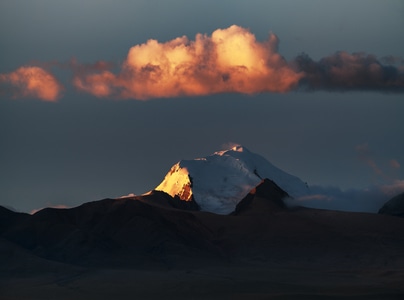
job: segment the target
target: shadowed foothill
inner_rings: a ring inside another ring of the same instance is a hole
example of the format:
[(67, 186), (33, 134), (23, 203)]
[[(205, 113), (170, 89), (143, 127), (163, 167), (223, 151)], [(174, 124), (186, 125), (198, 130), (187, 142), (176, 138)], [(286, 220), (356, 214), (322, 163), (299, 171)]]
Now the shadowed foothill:
[[(332, 211), (303, 208), (288, 209), (282, 200), (289, 195), (271, 180), (265, 179), (242, 199), (230, 215), (220, 215), (207, 212), (195, 211), (193, 207), (183, 207), (171, 196), (163, 192), (152, 192), (146, 195), (119, 199), (108, 199), (86, 203), (78, 207), (69, 209), (44, 209), (32, 215), (16, 213), (4, 208), (0, 210), (1, 256), (0, 279), (4, 299), (38, 299), (49, 292), (61, 299), (86, 299), (98, 297), (104, 291), (108, 296), (117, 295), (124, 299), (134, 296), (150, 299), (161, 297), (165, 293), (182, 300), (194, 294), (196, 299), (221, 296), (225, 299), (273, 298), (277, 295), (289, 295), (286, 299), (303, 299), (314, 296), (344, 299), (345, 294), (354, 295), (354, 299), (380, 299), (366, 297), (377, 294), (384, 299), (392, 299), (404, 293), (402, 285), (404, 262), (402, 254), (404, 250), (404, 219), (385, 215)], [(111, 287), (118, 290), (111, 294)]]

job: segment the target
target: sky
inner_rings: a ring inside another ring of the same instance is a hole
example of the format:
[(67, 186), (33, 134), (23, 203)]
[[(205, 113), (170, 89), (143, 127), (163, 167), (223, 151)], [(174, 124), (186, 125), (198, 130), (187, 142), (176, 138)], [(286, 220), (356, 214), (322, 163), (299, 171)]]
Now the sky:
[(84, 1), (24, 0), (2, 0), (0, 5), (0, 204), (26, 213), (47, 206), (71, 207), (90, 201), (132, 193), (141, 194), (157, 186), (173, 164), (180, 160), (203, 157), (237, 142), (263, 156), (279, 168), (302, 179), (320, 193), (328, 193), (334, 197), (316, 197), (315, 206), (364, 211), (372, 210), (395, 193), (404, 191), (404, 38), (404, 2), (399, 0), (309, 1), (176, 0), (164, 1), (88, 0)]

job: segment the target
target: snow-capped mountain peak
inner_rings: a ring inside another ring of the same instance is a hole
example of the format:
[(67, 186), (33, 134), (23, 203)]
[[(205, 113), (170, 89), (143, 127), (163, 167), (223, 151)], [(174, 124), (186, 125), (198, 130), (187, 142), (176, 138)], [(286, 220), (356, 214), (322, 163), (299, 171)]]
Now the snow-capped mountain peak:
[(196, 201), (202, 210), (220, 214), (228, 214), (234, 211), (237, 204), (256, 186), (265, 178), (271, 179), (291, 196), (296, 197), (308, 194), (308, 186), (298, 178), (283, 171), (273, 165), (263, 157), (250, 151), (245, 147), (238, 145), (230, 149), (216, 152), (207, 157), (190, 160), (182, 160), (173, 166), (160, 184), (154, 190), (164, 191), (172, 196), (178, 195), (183, 201)]

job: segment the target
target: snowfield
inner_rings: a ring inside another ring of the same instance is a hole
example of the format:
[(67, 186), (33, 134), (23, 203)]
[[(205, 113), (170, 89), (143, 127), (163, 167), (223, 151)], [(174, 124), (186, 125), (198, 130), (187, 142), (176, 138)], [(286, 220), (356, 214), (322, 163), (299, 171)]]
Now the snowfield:
[(233, 212), (238, 202), (242, 200), (247, 194), (265, 178), (271, 179), (291, 196), (296, 198), (309, 194), (309, 189), (307, 185), (297, 177), (289, 174), (276, 167), (260, 155), (253, 153), (243, 146), (236, 146), (231, 149), (217, 152), (207, 157), (190, 160), (182, 160), (173, 166), (164, 179), (154, 190), (164, 191), (172, 196), (178, 195), (183, 201), (190, 201), (193, 197), (200, 207), (202, 211), (206, 211), (218, 214), (228, 214)]

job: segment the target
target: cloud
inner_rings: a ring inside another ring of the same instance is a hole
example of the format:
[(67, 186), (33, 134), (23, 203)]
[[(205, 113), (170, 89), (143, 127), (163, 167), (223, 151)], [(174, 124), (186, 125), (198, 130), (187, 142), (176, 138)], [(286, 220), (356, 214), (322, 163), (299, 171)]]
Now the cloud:
[(244, 28), (234, 25), (225, 29), (217, 29), (210, 36), (198, 33), (193, 41), (184, 36), (162, 43), (152, 39), (143, 44), (132, 46), (118, 74), (105, 69), (100, 72), (87, 72), (75, 74), (74, 83), (77, 89), (101, 97), (145, 99), (167, 97), (204, 95), (231, 92), (250, 94), (269, 92), (288, 92), (294, 90), (308, 91), (315, 90), (341, 91), (364, 90), (391, 92), (404, 92), (404, 73), (403, 58), (387, 56), (379, 60), (373, 55), (362, 53), (349, 53), (341, 51), (314, 62), (307, 54), (302, 54), (288, 63), (278, 52), (279, 38), (271, 32), (267, 41), (259, 42), (251, 32)]
[[(257, 41), (255, 35), (245, 28), (234, 25), (224, 29), (216, 29), (211, 35), (198, 33), (192, 41), (184, 36), (163, 43), (153, 39), (130, 48), (126, 57), (120, 66), (104, 61), (99, 61), (93, 64), (81, 64), (74, 60), (69, 63), (53, 63), (52, 65), (64, 69), (69, 68), (73, 73), (72, 85), (79, 91), (103, 98), (145, 100), (155, 98), (208, 95), (222, 93), (234, 93), (253, 94), (270, 92), (275, 93), (285, 93), (291, 91), (312, 91), (316, 90), (339, 91), (359, 91), (404, 92), (404, 59), (396, 56), (387, 56), (377, 59), (374, 55), (363, 53), (349, 53), (341, 51), (315, 61), (306, 54), (299, 55), (290, 61), (286, 61), (278, 52), (279, 38), (271, 32), (266, 41)], [(22, 67), (11, 73), (0, 75), (0, 82), (7, 83), (14, 87), (14, 96), (27, 97), (34, 97), (47, 101), (56, 101), (60, 96), (62, 87), (53, 75), (40, 67)]]
[(397, 160), (393, 159), (389, 161), (389, 164), (392, 169), (400, 169), (401, 165), (400, 164)]
[(11, 85), (13, 97), (31, 97), (40, 99), (46, 101), (55, 101), (59, 98), (63, 88), (62, 86), (52, 74), (42, 68), (34, 66), (23, 66), (12, 72), (7, 74), (0, 74), (0, 83)]
[[(295, 60), (297, 70), (304, 73), (303, 78), (300, 83), (301, 89), (314, 90), (344, 91), (361, 90), (393, 92), (404, 92), (404, 68), (401, 60), (396, 57), (386, 57), (382, 60), (391, 65), (384, 65), (373, 55), (362, 53), (355, 53), (351, 54), (343, 51), (339, 51), (332, 55), (322, 58), (318, 62), (314, 61), (306, 54), (299, 55)], [(390, 64), (401, 63), (398, 67)]]
[(395, 56), (390, 55), (383, 57), (379, 60), (382, 60), (380, 61), (386, 64), (392, 65), (396, 64), (401, 65), (399, 64), (403, 65), (404, 63), (404, 58), (396, 56)]
[(360, 144), (355, 147), (359, 159), (372, 169), (374, 175), (386, 182), (390, 182), (395, 179), (394, 171), (399, 170), (401, 167), (400, 163), (395, 159), (391, 159), (387, 161), (383, 164), (384, 168), (382, 169), (375, 161), (367, 143), (363, 143), (365, 144)]
[(356, 189), (342, 190), (336, 187), (310, 186), (311, 193), (310, 195), (294, 199), (287, 199), (287, 204), (291, 206), (302, 206), (321, 209), (327, 209), (347, 211), (366, 212), (376, 213), (388, 200), (397, 195), (404, 192), (404, 180), (396, 180), (390, 183), (382, 185), (372, 185), (365, 189)]
[(235, 25), (228, 28), (215, 30), (211, 36), (198, 33), (193, 41), (184, 36), (162, 43), (152, 39), (143, 44), (134, 46), (130, 50), (120, 72), (116, 75), (107, 69), (100, 72), (84, 72), (76, 74), (73, 81), (76, 88), (99, 97), (108, 97), (146, 99), (160, 97), (193, 96), (232, 92), (250, 94), (266, 92), (287, 92), (296, 87), (303, 74), (295, 71), (277, 51), (279, 40), (274, 34), (270, 34), (269, 39), (264, 42), (258, 42), (253, 34), (246, 29)]
[(385, 194), (389, 196), (394, 196), (403, 192), (404, 190), (404, 180), (396, 180), (392, 182), (392, 183), (380, 186), (380, 188), (383, 192)]
[(356, 145), (355, 149), (359, 155), (359, 159), (365, 163), (365, 164), (371, 168), (376, 175), (380, 175), (382, 177), (387, 177), (384, 173), (381, 168), (380, 169), (374, 160), (369, 150), (369, 147), (367, 143), (364, 144)]
[[(370, 167), (373, 173), (382, 179), (380, 183), (372, 185), (364, 189), (354, 189), (342, 190), (336, 187), (310, 186), (310, 194), (296, 199), (287, 199), (286, 203), (291, 206), (303, 206), (322, 209), (327, 209), (347, 211), (368, 212), (375, 213), (389, 200), (393, 197), (404, 192), (404, 180), (400, 179), (393, 179), (393, 177), (388, 175), (379, 167), (375, 161), (367, 143), (356, 145), (355, 149), (360, 160)], [(400, 169), (400, 163), (393, 159), (388, 161), (391, 169)]]

